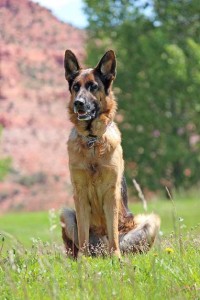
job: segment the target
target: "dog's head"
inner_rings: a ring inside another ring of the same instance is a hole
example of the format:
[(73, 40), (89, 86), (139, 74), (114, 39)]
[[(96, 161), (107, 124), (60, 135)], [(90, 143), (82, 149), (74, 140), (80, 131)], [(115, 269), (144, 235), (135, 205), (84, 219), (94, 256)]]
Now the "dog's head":
[(81, 121), (90, 121), (98, 117), (102, 113), (106, 111), (107, 109), (106, 97), (109, 95), (113, 79), (115, 78), (116, 72), (116, 60), (114, 52), (111, 50), (107, 51), (101, 59), (95, 68), (85, 69), (81, 68), (79, 63), (74, 53), (66, 49), (64, 62), (65, 72), (65, 76), (69, 84), (69, 88), (71, 95), (71, 100), (69, 106), (71, 113), (75, 114), (77, 119)]

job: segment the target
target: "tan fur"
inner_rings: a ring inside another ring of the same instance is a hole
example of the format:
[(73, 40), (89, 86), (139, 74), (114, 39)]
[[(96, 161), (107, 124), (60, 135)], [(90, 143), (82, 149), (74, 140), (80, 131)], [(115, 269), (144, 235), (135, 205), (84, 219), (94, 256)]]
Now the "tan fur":
[[(74, 188), (74, 197), (76, 210), (78, 217), (78, 222), (80, 245), (80, 249), (86, 244), (88, 243), (89, 228), (93, 228), (101, 234), (103, 235), (107, 234), (110, 238), (110, 249), (118, 251), (118, 217), (124, 218), (121, 203), (121, 180), (124, 169), (124, 163), (122, 157), (121, 139), (119, 131), (113, 122), (107, 129), (97, 144), (93, 148), (88, 149), (82, 137), (78, 136), (77, 129), (73, 129), (68, 142), (69, 162), (72, 183)], [(105, 121), (108, 117), (105, 115), (95, 123), (99, 123), (99, 128), (104, 128)]]

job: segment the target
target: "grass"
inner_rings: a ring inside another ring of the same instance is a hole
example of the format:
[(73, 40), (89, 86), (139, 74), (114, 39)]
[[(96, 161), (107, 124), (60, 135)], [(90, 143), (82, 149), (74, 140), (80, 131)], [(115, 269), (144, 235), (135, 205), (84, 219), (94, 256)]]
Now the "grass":
[[(5, 215), (0, 218), (0, 233), (0, 299), (73, 299), (176, 299), (200, 299), (200, 217), (200, 208), (198, 196), (191, 197), (175, 197), (175, 205), (170, 201), (162, 200), (149, 203), (147, 210), (157, 212), (162, 218), (162, 235), (157, 243), (149, 253), (142, 255), (129, 255), (123, 258), (122, 264), (110, 258), (83, 258), (79, 263), (66, 257), (63, 251), (57, 212), (22, 213)], [(135, 214), (142, 212), (141, 203), (136, 203), (131, 208)]]

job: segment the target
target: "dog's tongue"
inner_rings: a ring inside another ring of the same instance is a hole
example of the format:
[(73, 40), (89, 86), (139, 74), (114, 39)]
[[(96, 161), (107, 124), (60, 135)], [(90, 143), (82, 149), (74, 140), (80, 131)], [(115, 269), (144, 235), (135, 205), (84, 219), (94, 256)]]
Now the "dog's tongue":
[(85, 115), (87, 113), (85, 111), (81, 110), (79, 110), (78, 113), (80, 115)]

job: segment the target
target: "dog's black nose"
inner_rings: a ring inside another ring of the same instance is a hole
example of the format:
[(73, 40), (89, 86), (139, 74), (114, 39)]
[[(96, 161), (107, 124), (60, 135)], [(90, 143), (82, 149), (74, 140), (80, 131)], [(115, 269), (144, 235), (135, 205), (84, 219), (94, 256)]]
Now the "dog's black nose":
[(81, 98), (76, 100), (75, 99), (74, 106), (76, 109), (80, 109), (84, 108), (85, 103), (84, 99)]

